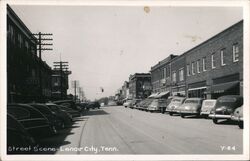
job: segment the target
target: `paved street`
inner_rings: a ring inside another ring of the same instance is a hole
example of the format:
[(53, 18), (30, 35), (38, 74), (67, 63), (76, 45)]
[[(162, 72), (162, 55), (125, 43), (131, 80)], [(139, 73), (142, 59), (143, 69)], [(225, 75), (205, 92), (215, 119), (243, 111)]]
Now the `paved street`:
[(243, 131), (236, 126), (229, 122), (218, 125), (213, 124), (211, 120), (199, 118), (187, 118), (183, 119), (178, 116), (170, 116), (166, 114), (154, 113), (145, 112), (133, 109), (125, 108), (121, 106), (110, 106), (88, 111), (85, 115), (78, 119), (72, 128), (61, 132), (59, 135), (44, 142), (48, 147), (53, 146), (57, 146), (58, 148), (56, 154), (238, 154), (242, 152), (242, 139)]

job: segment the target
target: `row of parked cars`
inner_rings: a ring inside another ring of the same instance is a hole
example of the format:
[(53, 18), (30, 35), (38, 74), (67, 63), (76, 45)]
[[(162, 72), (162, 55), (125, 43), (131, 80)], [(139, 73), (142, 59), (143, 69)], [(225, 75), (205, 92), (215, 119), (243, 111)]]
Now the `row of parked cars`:
[(218, 120), (225, 119), (230, 120), (237, 121), (239, 127), (243, 129), (243, 97), (238, 95), (227, 95), (219, 97), (218, 99), (189, 98), (173, 96), (175, 97), (168, 97), (168, 99), (164, 99), (162, 98), (158, 99), (154, 98), (147, 98), (143, 100), (139, 99), (128, 100), (122, 105), (125, 107), (133, 108), (145, 111), (156, 112), (160, 112), (164, 114), (166, 112), (171, 116), (177, 114), (184, 118), (189, 115), (202, 116), (206, 118), (211, 118), (215, 124), (219, 124)]
[[(62, 101), (57, 101), (46, 103), (32, 103), (24, 104), (20, 103), (10, 104), (7, 105), (7, 147), (13, 146), (16, 147), (25, 147), (39, 145), (39, 143), (42, 139), (58, 134), (59, 130), (71, 127), (75, 120), (75, 118), (82, 116), (84, 110), (92, 108), (100, 108), (100, 105), (94, 102), (88, 103), (76, 103), (72, 100), (60, 100)], [(13, 152), (14, 151), (7, 151), (8, 154), (14, 153), (18, 153), (17, 151)]]

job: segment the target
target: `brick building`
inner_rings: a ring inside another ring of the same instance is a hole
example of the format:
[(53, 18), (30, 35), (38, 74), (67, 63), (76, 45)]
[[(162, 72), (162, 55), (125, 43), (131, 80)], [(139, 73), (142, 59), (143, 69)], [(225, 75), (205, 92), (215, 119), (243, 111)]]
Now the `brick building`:
[(152, 78), (151, 77), (152, 88), (152, 92), (153, 94), (161, 92), (170, 91), (171, 91), (171, 81), (172, 77), (171, 72), (171, 62), (175, 57), (176, 59), (177, 55), (171, 55), (169, 56), (152, 67), (151, 66), (151, 70), (150, 70)]
[(69, 87), (68, 82), (68, 75), (71, 74), (71, 71), (57, 69), (53, 69), (51, 77), (52, 77), (52, 98), (53, 100), (62, 99), (66, 99), (67, 97), (67, 91)]
[[(10, 7), (11, 6), (7, 5), (7, 96), (8, 102), (21, 102), (40, 101), (44, 101), (51, 97), (51, 69), (45, 62), (38, 58), (36, 50), (37, 43), (36, 39), (29, 30), (26, 26)], [(38, 76), (41, 74), (41, 77)]]
[(216, 98), (223, 95), (234, 94), (239, 95), (243, 95), (243, 21), (240, 21), (202, 43), (179, 56), (171, 55), (151, 68), (152, 82), (152, 93), (156, 95), (164, 91), (169, 91), (171, 95), (179, 95), (189, 97)]
[(134, 75), (130, 75), (129, 80), (129, 98), (134, 99), (134, 98), (143, 99), (148, 97), (151, 93), (151, 77), (150, 73), (135, 73)]
[(181, 55), (171, 60), (170, 64), (171, 66), (171, 75), (172, 73), (171, 80), (171, 90), (170, 94), (173, 96), (186, 96), (186, 76), (185, 78), (186, 72), (186, 68), (185, 62), (186, 64), (186, 59), (185, 55)]
[(243, 94), (243, 87), (239, 85), (243, 83), (243, 21), (241, 21), (228, 28), (204, 42), (188, 51), (183, 54), (186, 58), (186, 67), (187, 71), (186, 76), (187, 77), (186, 81), (188, 97), (217, 98), (222, 95), (233, 94)]

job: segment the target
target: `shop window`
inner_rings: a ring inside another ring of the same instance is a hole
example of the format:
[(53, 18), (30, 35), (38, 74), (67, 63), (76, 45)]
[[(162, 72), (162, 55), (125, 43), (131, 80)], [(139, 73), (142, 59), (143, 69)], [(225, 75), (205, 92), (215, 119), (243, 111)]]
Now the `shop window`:
[(211, 56), (211, 63), (212, 69), (216, 68), (215, 65), (215, 57), (214, 59), (215, 54), (213, 53)]
[(239, 61), (239, 45), (238, 44), (234, 44), (233, 47), (233, 62), (235, 62)]
[(202, 70), (205, 71), (207, 70), (206, 63), (206, 57), (203, 57), (202, 60)]
[(220, 51), (221, 61), (221, 66), (227, 65), (225, 63), (225, 49), (223, 49)]

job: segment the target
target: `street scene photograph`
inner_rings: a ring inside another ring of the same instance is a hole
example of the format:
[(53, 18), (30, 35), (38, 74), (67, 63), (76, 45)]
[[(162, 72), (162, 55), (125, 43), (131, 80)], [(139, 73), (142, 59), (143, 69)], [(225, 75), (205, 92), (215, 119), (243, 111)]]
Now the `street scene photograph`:
[(245, 90), (249, 90), (245, 84), (244, 53), (244, 25), (243, 6), (202, 6), (137, 5), (133, 6), (125, 5), (95, 5), (57, 4), (26, 4), (5, 3), (6, 28), (4, 29), (6, 42), (6, 142), (4, 152), (7, 156), (66, 155), (78, 156), (127, 155), (212, 155), (224, 156), (236, 155), (241, 156), (246, 153), (244, 131), (250, 127), (245, 125), (245, 120), (249, 117), (243, 111), (250, 106), (244, 103), (249, 96), (244, 95)]

